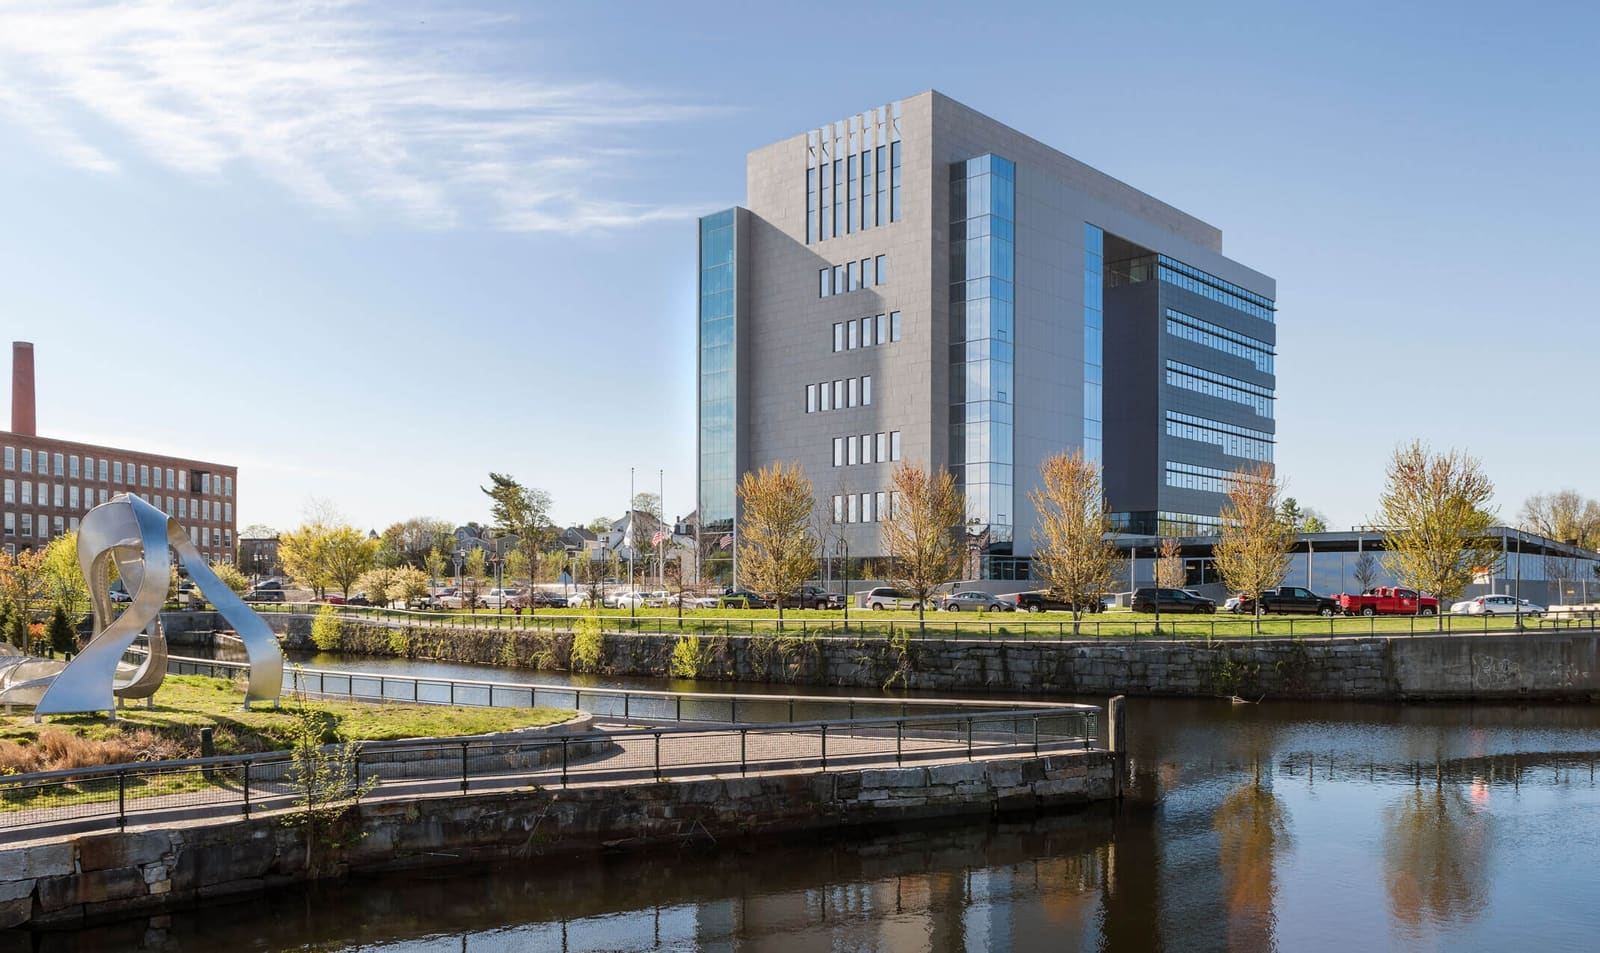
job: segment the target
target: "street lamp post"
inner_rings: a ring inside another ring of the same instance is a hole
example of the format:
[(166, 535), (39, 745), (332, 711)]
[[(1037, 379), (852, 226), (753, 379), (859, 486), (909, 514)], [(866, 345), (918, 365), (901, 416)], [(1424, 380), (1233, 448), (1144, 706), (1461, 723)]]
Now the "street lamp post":
[(501, 568), (502, 557), (497, 548), (490, 558), (496, 581), (496, 589), (498, 593), (497, 606), (497, 615), (503, 615), (503, 610), (505, 598)]
[(849, 626), (849, 607), (850, 597), (848, 585), (849, 581), (848, 546), (847, 540), (841, 531), (839, 543), (841, 555), (843, 584), (842, 585), (844, 600), (844, 631), (848, 634)]
[(462, 573), (466, 557), (466, 551), (463, 547), (455, 551), (455, 576), (458, 600), (465, 604), (466, 590)]
[(1153, 543), (1152, 548), (1153, 557), (1152, 566), (1153, 586), (1154, 598), (1153, 602), (1155, 611), (1154, 630), (1156, 636), (1160, 635), (1160, 611), (1161, 589), (1159, 575), (1159, 569), (1160, 547), (1159, 543)]

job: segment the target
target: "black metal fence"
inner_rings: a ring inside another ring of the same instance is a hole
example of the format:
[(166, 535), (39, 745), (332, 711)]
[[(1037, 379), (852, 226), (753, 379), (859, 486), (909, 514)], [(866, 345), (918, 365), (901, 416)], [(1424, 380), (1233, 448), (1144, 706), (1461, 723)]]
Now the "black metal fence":
[[(423, 794), (709, 777), (772, 771), (813, 770), (1089, 750), (1097, 733), (1099, 709), (1082, 705), (763, 724), (745, 723), (723, 727), (639, 727), (600, 732), (541, 734), (514, 740), (504, 735), (363, 744), (353, 749), (351, 784), (378, 779), (367, 800), (409, 799)], [(45, 772), (0, 778), (0, 842), (80, 830), (299, 809), (306, 804), (306, 775), (287, 751), (256, 755), (218, 757)], [(323, 749), (322, 758), (339, 758), (337, 749)]]

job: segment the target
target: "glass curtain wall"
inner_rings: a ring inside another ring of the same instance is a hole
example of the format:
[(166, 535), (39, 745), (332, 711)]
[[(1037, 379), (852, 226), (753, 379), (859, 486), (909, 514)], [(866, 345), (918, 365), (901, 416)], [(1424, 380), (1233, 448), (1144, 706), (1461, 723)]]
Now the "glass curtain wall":
[(1014, 486), (1013, 482), (1014, 246), (1015, 165), (996, 155), (985, 155), (951, 165), (951, 464), (966, 499), (969, 545), (975, 541), (988, 554), (1010, 555), (1012, 549)]
[(699, 246), (699, 435), (699, 523), (702, 579), (731, 581), (733, 570), (736, 463), (735, 449), (736, 375), (736, 219), (732, 209), (701, 218)]
[(1088, 461), (1099, 463), (1103, 457), (1103, 257), (1104, 234), (1100, 228), (1086, 223), (1084, 227), (1084, 395), (1084, 456)]

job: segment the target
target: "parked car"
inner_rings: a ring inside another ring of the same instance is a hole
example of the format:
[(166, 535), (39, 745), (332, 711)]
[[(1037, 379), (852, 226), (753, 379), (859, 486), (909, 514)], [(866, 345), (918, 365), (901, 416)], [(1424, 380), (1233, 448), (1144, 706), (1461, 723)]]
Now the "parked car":
[(479, 598), (480, 604), (486, 608), (508, 608), (514, 606), (521, 595), (521, 590), (513, 587), (497, 587), (491, 589)]
[(829, 592), (816, 586), (806, 585), (795, 593), (782, 599), (781, 603), (784, 608), (815, 609), (842, 609), (844, 605), (844, 598), (841, 594)]
[(345, 599), (345, 604), (352, 606), (372, 607), (375, 604), (363, 593), (358, 592)]
[[(1261, 610), (1266, 613), (1301, 613), (1316, 614), (1328, 617), (1342, 614), (1343, 610), (1335, 599), (1318, 595), (1303, 587), (1283, 586), (1265, 590), (1261, 593)], [(1238, 602), (1234, 611), (1244, 614), (1255, 614), (1255, 602), (1245, 594), (1240, 594)]]
[[(280, 588), (269, 589), (253, 588), (242, 597), (245, 602), (286, 602), (286, 592)], [(131, 597), (124, 591), (111, 590), (111, 597), (113, 602), (124, 601), (131, 601)]]
[(1183, 589), (1146, 587), (1138, 589), (1134, 592), (1131, 609), (1135, 612), (1149, 612), (1162, 611), (1178, 613), (1213, 613), (1216, 608), (1215, 602), (1207, 598), (1197, 596)]
[(456, 587), (450, 587), (434, 595), (434, 602), (438, 608), (444, 609), (457, 610), (474, 607), (482, 601), (475, 596), (470, 596)]
[(914, 593), (896, 589), (892, 587), (878, 587), (870, 590), (865, 600), (865, 607), (873, 610), (898, 609), (909, 609), (914, 610), (919, 608), (919, 601)]
[(567, 608), (570, 604), (570, 597), (559, 592), (541, 589), (535, 589), (529, 593), (524, 602), (525, 607), (536, 608)]
[(320, 601), (330, 605), (341, 605), (346, 603), (346, 599), (343, 595), (334, 593), (326, 593)]
[(763, 609), (770, 607), (769, 602), (759, 594), (746, 590), (731, 590), (718, 597), (717, 606), (723, 608)]
[(945, 611), (953, 612), (960, 611), (994, 612), (1015, 611), (1015, 606), (1003, 601), (992, 593), (976, 590), (964, 590), (939, 596), (936, 601), (937, 607)]
[(1224, 611), (1231, 613), (1237, 613), (1241, 611), (1240, 607), (1246, 597), (1241, 593), (1227, 597), (1222, 607)]
[(647, 593), (636, 591), (622, 591), (609, 596), (613, 607), (620, 609), (636, 609), (645, 607), (646, 603)]
[[(1035, 613), (1047, 611), (1073, 611), (1074, 607), (1072, 603), (1053, 598), (1047, 591), (1027, 591), (1000, 595), (999, 598), (1012, 606), (1018, 611)], [(1105, 607), (1103, 599), (1092, 599), (1082, 605), (1082, 612), (1101, 612)]]
[(1518, 614), (1536, 617), (1541, 616), (1547, 611), (1546, 607), (1533, 604), (1527, 599), (1518, 600), (1515, 596), (1496, 594), (1490, 594), (1452, 604), (1450, 612), (1454, 614), (1481, 615), (1513, 615)]
[(591, 595), (588, 590), (578, 589), (566, 597), (566, 606), (570, 608), (580, 608), (589, 606), (591, 603)]

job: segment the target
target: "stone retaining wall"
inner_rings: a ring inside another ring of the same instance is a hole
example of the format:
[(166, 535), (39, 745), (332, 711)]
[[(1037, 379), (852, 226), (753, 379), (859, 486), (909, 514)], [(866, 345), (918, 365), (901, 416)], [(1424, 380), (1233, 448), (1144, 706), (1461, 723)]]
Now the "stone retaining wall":
[[(1600, 636), (1593, 632), (1388, 636), (1331, 639), (1127, 640), (1058, 641), (1054, 639), (995, 641), (928, 638), (893, 641), (880, 635), (846, 638), (751, 636), (700, 636), (697, 678), (876, 689), (898, 687), (947, 693), (1000, 692), (1031, 694), (1237, 696), (1252, 698), (1429, 699), (1543, 699), (1600, 700)], [(572, 638), (567, 634), (461, 629), (392, 628), (346, 621), (340, 651), (504, 665), (511, 658), (522, 668), (568, 670)], [(668, 676), (679, 635), (610, 632), (606, 636), (600, 671), (615, 675)], [(309, 619), (273, 619), (289, 645), (309, 646)]]
[[(1090, 751), (1038, 757), (871, 770), (781, 773), (751, 777), (442, 796), (359, 805), (345, 818), (347, 848), (319, 848), (315, 876), (492, 861), (700, 841), (723, 843), (737, 837), (1084, 804), (1113, 798), (1117, 789), (1114, 754)], [(308, 878), (303, 834), (275, 818), (259, 816), (246, 820), (72, 836), (59, 842), (0, 848), (0, 927), (65, 925), (157, 911), (218, 897), (258, 891)]]

